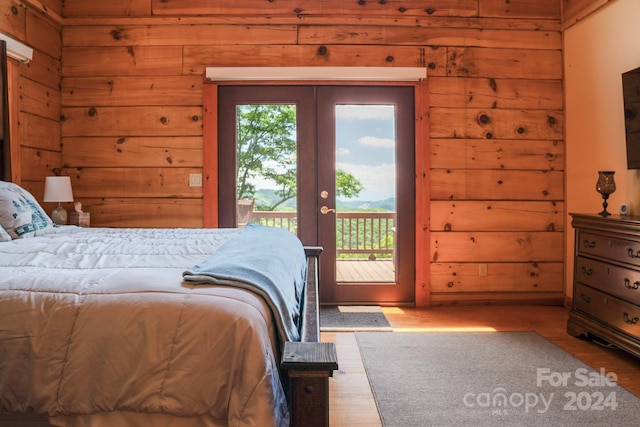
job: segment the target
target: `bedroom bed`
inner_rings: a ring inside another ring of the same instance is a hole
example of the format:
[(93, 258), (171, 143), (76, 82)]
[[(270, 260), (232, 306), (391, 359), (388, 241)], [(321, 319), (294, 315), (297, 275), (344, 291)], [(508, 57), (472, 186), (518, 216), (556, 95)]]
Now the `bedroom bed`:
[[(327, 378), (337, 366), (333, 345), (318, 342), (317, 263), (320, 248), (303, 248), (296, 236), (283, 230), (257, 226), (240, 229), (129, 229), (54, 227), (31, 195), (15, 185), (0, 182), (0, 301), (0, 425), (10, 425), (103, 426), (272, 426), (328, 424)], [(16, 209), (15, 197), (25, 212), (7, 212)]]

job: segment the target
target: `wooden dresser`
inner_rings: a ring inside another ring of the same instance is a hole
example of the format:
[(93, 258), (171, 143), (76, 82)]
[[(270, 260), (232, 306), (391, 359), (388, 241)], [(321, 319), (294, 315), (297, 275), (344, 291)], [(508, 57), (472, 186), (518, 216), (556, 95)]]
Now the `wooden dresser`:
[(572, 214), (572, 224), (575, 230), (574, 275), (574, 282), (572, 306), (567, 325), (567, 332), (573, 336), (587, 336), (591, 334), (628, 351), (640, 358), (640, 216), (625, 216), (613, 215), (605, 218), (598, 215)]

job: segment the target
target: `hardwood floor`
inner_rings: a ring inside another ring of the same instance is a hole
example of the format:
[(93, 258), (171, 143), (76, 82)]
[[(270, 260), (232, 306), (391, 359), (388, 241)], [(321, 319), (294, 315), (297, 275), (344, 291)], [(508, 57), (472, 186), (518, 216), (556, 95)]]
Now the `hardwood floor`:
[[(618, 384), (640, 397), (640, 360), (621, 350), (608, 349), (591, 341), (579, 339), (569, 336), (566, 332), (567, 309), (563, 307), (537, 306), (453, 306), (422, 309), (384, 307), (384, 311), (395, 332), (410, 331), (469, 331), (473, 330), (500, 331), (535, 331), (596, 370), (603, 368), (608, 372), (615, 372), (618, 378)], [(322, 332), (322, 340), (335, 343), (337, 348), (339, 369), (330, 380), (330, 418), (332, 427), (382, 426), (353, 333), (337, 332)]]

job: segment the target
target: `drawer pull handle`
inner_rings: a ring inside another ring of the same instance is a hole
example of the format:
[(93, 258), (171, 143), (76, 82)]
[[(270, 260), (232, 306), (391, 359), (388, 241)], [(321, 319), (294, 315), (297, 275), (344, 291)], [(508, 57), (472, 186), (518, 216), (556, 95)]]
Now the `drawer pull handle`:
[(623, 315), (623, 319), (627, 324), (631, 324), (632, 325), (637, 324), (640, 319), (636, 316), (630, 319), (628, 313), (624, 312)]
[(589, 303), (591, 302), (591, 298), (590, 296), (586, 296), (582, 293), (581, 292), (580, 296), (583, 302), (585, 303)]
[(634, 290), (638, 290), (640, 286), (640, 281), (636, 281), (632, 283), (631, 282), (629, 279), (625, 278), (624, 281), (624, 286), (629, 289)]
[(595, 240), (591, 241), (585, 239), (583, 242), (583, 246), (586, 248), (595, 248), (596, 246), (596, 242)]
[(638, 250), (634, 252), (633, 248), (628, 248), (628, 256), (631, 258), (640, 258), (640, 250)]
[(582, 266), (581, 269), (583, 275), (586, 276), (591, 276), (593, 274), (593, 270), (590, 268), (587, 269), (586, 267)]

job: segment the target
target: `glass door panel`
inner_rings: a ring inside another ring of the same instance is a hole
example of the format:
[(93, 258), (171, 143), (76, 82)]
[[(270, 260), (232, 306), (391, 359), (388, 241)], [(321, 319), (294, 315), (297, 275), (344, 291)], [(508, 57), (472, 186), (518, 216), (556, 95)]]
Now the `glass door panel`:
[(297, 144), (296, 105), (288, 104), (240, 104), (236, 110), (236, 164), (237, 226), (241, 227), (250, 222), (287, 229), (297, 234)]
[(335, 179), (336, 183), (336, 282), (341, 283), (351, 282), (356, 283), (396, 282), (395, 268), (393, 260), (396, 202), (396, 156), (395, 105), (364, 105), (342, 104), (335, 107), (336, 149)]
[(317, 115), (318, 131), (318, 240), (324, 250), (320, 260), (320, 294), (322, 302), (348, 304), (375, 303), (410, 303), (414, 301), (415, 207), (414, 191), (415, 185), (413, 87), (365, 86), (324, 86), (317, 88)]
[(219, 90), (218, 175), (218, 219), (221, 227), (240, 227), (251, 222), (288, 229), (297, 234), (305, 245), (317, 245), (316, 206), (315, 195), (316, 187), (315, 158), (315, 91), (313, 87), (295, 86), (220, 86)]

